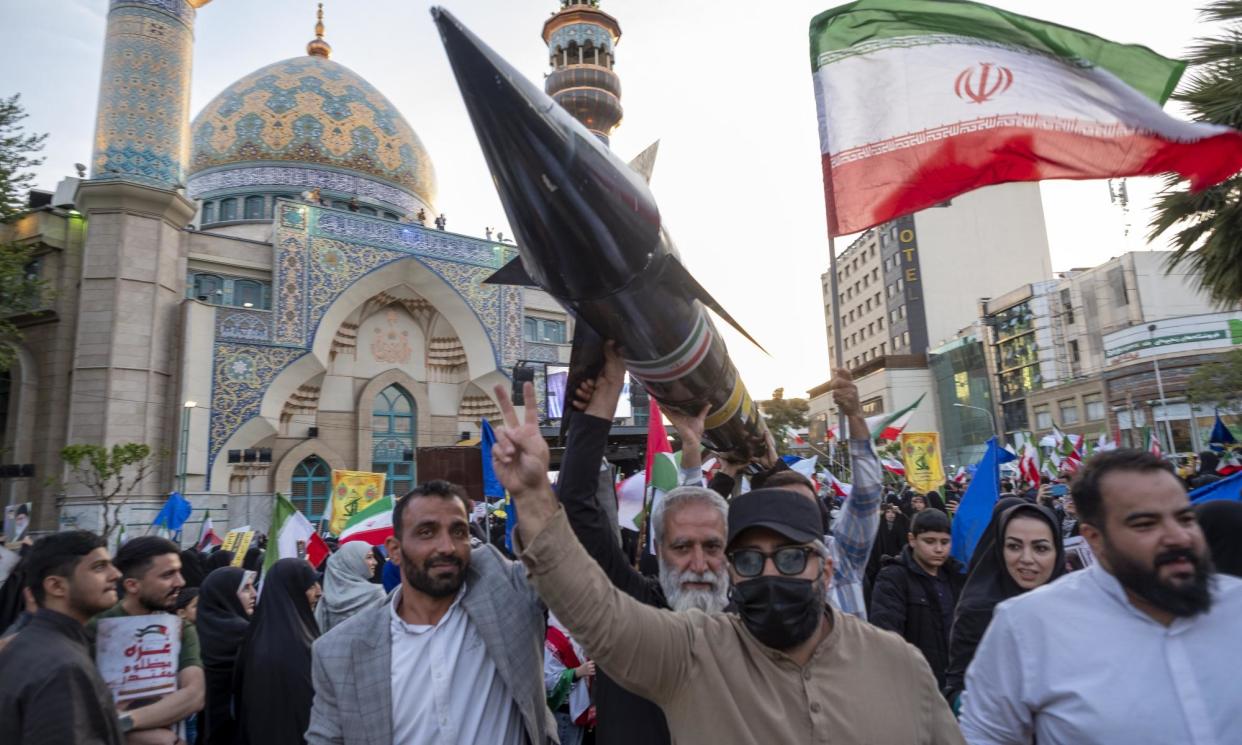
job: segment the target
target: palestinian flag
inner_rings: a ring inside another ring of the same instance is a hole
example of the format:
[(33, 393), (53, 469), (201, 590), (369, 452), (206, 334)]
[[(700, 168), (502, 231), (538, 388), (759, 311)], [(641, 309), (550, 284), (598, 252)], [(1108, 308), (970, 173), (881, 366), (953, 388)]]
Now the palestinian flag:
[(811, 57), (819, 116), (822, 162), (831, 235), (848, 235), (989, 184), (1050, 179), (1088, 179), (1175, 173), (1199, 191), (1242, 170), (1242, 132), (1227, 127), (1175, 120), (1161, 110), (1184, 72), (1185, 63), (1162, 57), (1144, 46), (1119, 44), (1087, 33), (965, 0), (859, 0), (819, 14), (810, 24)]
[(272, 522), (271, 535), (275, 538), (270, 541), (264, 557), (263, 574), (266, 575), (272, 564), (281, 559), (303, 556), (315, 567), (319, 566), (330, 552), (328, 546), (309, 521), (283, 494), (277, 493)]
[(372, 546), (380, 545), (389, 537), (394, 535), (392, 518), (394, 502), (391, 494), (373, 502), (364, 509), (349, 518), (339, 537), (340, 544), (352, 541), (363, 541)]

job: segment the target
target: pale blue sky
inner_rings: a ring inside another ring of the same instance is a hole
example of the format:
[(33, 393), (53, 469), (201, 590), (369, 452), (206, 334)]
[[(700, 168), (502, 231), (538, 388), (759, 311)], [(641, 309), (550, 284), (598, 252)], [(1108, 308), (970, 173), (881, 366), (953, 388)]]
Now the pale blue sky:
[[(729, 330), (729, 347), (753, 395), (764, 399), (778, 385), (794, 396), (827, 379), (827, 356), (819, 279), (827, 261), (818, 137), (807, 47), (807, 22), (833, 2), (702, 0), (603, 0), (602, 7), (620, 20), (624, 35), (616, 53), (626, 117), (613, 139), (614, 150), (627, 159), (658, 137), (662, 142), (653, 185), (664, 218), (692, 272), (773, 355), (767, 358)], [(336, 60), (364, 76), (396, 104), (423, 140), (437, 168), (440, 207), (447, 214), (450, 230), (481, 236), (484, 226), (503, 226), (504, 217), (425, 3), (402, 0), (326, 0), (327, 35)], [(49, 189), (78, 162), (89, 163), (107, 0), (0, 0), (8, 32), (0, 53), (0, 95), (22, 92), (31, 130), (51, 133), (37, 185)], [(192, 115), (231, 82), (268, 63), (301, 54), (313, 33), (315, 0), (215, 0), (198, 12)], [(998, 6), (1087, 30), (1117, 41), (1144, 44), (1167, 56), (1180, 57), (1201, 28), (1193, 0), (994, 0)], [(1043, 189), (1054, 270), (1094, 264), (1125, 251), (1120, 213), (1110, 206), (1105, 182), (1044, 184)], [(546, 49), (540, 37), (543, 20), (560, 5), (556, 0), (447, 0), (444, 4), (519, 69), (538, 81), (547, 69)], [(1157, 186), (1152, 179), (1131, 180), (1134, 234), (1145, 233), (1146, 207)]]

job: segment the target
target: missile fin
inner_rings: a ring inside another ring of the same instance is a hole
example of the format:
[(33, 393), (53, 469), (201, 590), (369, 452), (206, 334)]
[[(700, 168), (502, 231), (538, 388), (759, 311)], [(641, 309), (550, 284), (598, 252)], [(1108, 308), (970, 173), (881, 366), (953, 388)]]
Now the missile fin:
[(652, 177), (660, 143), (658, 139), (631, 160), (629, 164), (630, 168), (643, 177), (646, 183), (650, 184)]
[(688, 291), (723, 320), (734, 328), (759, 349), (770, 356), (766, 349), (737, 322), (723, 307), (718, 301), (713, 298), (676, 258), (670, 255), (666, 258), (665, 280)]
[(566, 436), (571, 412), (574, 411), (573, 403), (577, 389), (583, 382), (595, 379), (601, 371), (604, 363), (604, 340), (594, 329), (580, 319), (577, 319), (572, 343), (569, 367), (566, 384), (560, 436), (562, 443)]
[(538, 288), (538, 286), (530, 276), (522, 263), (521, 257), (513, 259), (484, 280), (483, 284), (523, 286), (527, 287)]

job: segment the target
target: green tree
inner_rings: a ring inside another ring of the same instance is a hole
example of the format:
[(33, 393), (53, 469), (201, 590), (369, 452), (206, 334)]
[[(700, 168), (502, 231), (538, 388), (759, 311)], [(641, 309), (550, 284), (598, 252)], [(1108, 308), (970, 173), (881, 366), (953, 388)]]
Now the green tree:
[(149, 445), (137, 443), (120, 443), (109, 448), (91, 444), (69, 445), (61, 450), (61, 460), (70, 467), (71, 482), (80, 484), (89, 489), (103, 508), (103, 535), (106, 541), (112, 541), (113, 533), (120, 524), (120, 512), (138, 487), (157, 465), (159, 454), (154, 453)]
[(0, 220), (6, 219), (23, 210), (26, 204), (26, 196), (35, 176), (26, 170), (42, 164), (43, 158), (33, 158), (32, 154), (42, 150), (47, 134), (26, 134), (20, 122), (28, 116), (20, 103), (20, 93), (7, 98), (0, 98)]
[(808, 424), (809, 403), (806, 399), (798, 398), (788, 399), (784, 398), (784, 388), (779, 388), (774, 391), (771, 399), (759, 402), (759, 406), (763, 413), (768, 427), (776, 442), (778, 451), (786, 451), (789, 446), (787, 431), (805, 428)]
[(1242, 350), (1234, 350), (1217, 361), (1207, 363), (1198, 367), (1188, 380), (1187, 384), (1189, 397), (1193, 402), (1201, 404), (1211, 404), (1231, 413), (1242, 413)]
[[(1223, 306), (1242, 300), (1242, 176), (1237, 175), (1217, 185), (1196, 193), (1179, 187), (1176, 175), (1167, 179), (1165, 189), (1157, 199), (1156, 214), (1150, 225), (1149, 239), (1153, 239), (1173, 229), (1172, 241), (1174, 252), (1167, 265), (1170, 271), (1184, 262), (1199, 275), (1199, 281), (1213, 301)], [(1184, 86), (1173, 98), (1185, 104), (1195, 120), (1242, 128), (1242, 0), (1213, 0), (1201, 12), (1205, 21), (1225, 24), (1218, 35), (1201, 38), (1192, 49), (1188, 61), (1193, 66)]]
[[(31, 155), (42, 149), (47, 134), (25, 134), (21, 122), (27, 115), (20, 103), (20, 93), (7, 98), (0, 98), (0, 222), (22, 211), (26, 204), (26, 194), (35, 176), (26, 170), (40, 164), (44, 161)], [(8, 369), (13, 361), (13, 350), (7, 342), (18, 341), (22, 337), (11, 318), (39, 307), (46, 284), (29, 276), (26, 268), (31, 258), (29, 249), (11, 244), (0, 244), (0, 371)]]
[(11, 343), (19, 342), (22, 336), (13, 318), (41, 307), (47, 288), (46, 283), (29, 273), (27, 268), (31, 259), (31, 249), (9, 243), (0, 244), (0, 371), (7, 370), (12, 364), (15, 356)]

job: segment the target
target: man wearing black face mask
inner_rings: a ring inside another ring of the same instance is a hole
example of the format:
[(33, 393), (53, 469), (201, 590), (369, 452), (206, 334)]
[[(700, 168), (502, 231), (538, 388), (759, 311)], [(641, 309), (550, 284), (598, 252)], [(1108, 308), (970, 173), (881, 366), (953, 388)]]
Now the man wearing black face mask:
[(740, 613), (673, 612), (644, 605), (617, 590), (578, 542), (546, 479), (549, 455), (532, 406), (520, 421), (504, 387), (495, 388), (505, 422), (492, 453), (496, 472), (517, 505), (520, 555), (539, 594), (592, 658), (626, 688), (662, 707), (674, 742), (725, 745), (761, 742), (877, 742), (910, 745), (945, 745), (965, 742), (923, 656), (897, 636), (830, 608), (826, 600), (832, 577), (832, 556), (818, 539), (819, 513), (814, 502), (797, 492), (775, 489), (756, 490), (734, 500), (729, 511), (728, 546), (732, 592)]

